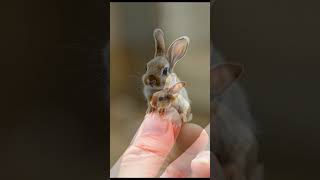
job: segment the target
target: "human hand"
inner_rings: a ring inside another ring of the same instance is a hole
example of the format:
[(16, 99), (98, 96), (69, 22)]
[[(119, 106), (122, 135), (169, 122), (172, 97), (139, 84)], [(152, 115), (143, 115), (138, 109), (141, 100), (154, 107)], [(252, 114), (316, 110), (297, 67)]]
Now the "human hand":
[(141, 125), (131, 144), (111, 170), (111, 177), (192, 177), (210, 177), (210, 151), (204, 151), (208, 144), (209, 140), (209, 136), (205, 130), (196, 124), (188, 123), (181, 124), (173, 123), (171, 122), (179, 122), (180, 117), (175, 109), (171, 108), (161, 117), (156, 111), (146, 115), (144, 120)]

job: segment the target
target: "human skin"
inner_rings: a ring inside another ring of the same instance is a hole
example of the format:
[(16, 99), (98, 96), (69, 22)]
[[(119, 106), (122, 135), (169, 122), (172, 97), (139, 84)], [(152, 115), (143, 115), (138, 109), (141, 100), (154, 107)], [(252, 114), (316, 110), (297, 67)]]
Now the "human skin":
[(164, 115), (161, 115), (157, 112), (153, 112), (146, 115), (145, 118), (130, 145), (111, 170), (111, 177), (193, 177), (210, 177), (210, 151), (206, 150), (209, 142), (209, 134), (201, 127), (192, 123), (177, 124), (171, 122), (179, 122), (180, 116), (174, 108), (170, 108)]

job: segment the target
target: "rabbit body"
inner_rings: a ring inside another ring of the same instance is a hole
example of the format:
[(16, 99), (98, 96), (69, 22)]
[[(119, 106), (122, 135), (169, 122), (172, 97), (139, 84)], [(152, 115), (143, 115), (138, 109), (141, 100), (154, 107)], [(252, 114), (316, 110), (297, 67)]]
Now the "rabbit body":
[(179, 94), (176, 98), (176, 99), (172, 104), (173, 107), (177, 110), (180, 115), (183, 122), (187, 122), (192, 120), (192, 116), (190, 102), (184, 97), (182, 96), (184, 95)]
[[(176, 79), (172, 81), (171, 82), (157, 88), (148, 86), (144, 86), (143, 91), (146, 100), (147, 99), (148, 101), (148, 105), (149, 105), (152, 95), (157, 92), (163, 89), (167, 86), (171, 87), (173, 85), (176, 83), (181, 81), (174, 72), (169, 75), (174, 77), (172, 78)], [(186, 88), (182, 88), (180, 91), (181, 96), (187, 101), (190, 103), (192, 103), (191, 102), (188, 95)]]
[(167, 80), (164, 89), (153, 94), (150, 103), (151, 107), (151, 111), (157, 110), (160, 114), (163, 114), (170, 107), (174, 107), (180, 115), (182, 122), (187, 122), (191, 120), (192, 118), (190, 100), (185, 98), (181, 92), (182, 91), (186, 89), (184, 88), (186, 83), (180, 81), (176, 82), (177, 78), (176, 80), (173, 75), (170, 75)]
[[(165, 49), (164, 34), (161, 29), (155, 29), (153, 34), (155, 42), (155, 51), (154, 58), (147, 63), (146, 67), (146, 71), (142, 78), (144, 86), (143, 92), (146, 99), (148, 107), (146, 113), (152, 112), (152, 106), (151, 100), (154, 94), (162, 90), (173, 86), (180, 81), (180, 80), (174, 71), (174, 67), (179, 60), (183, 58), (186, 53), (189, 43), (189, 38), (185, 36), (176, 39), (169, 47), (167, 51)], [(190, 100), (188, 96), (187, 90), (183, 87), (176, 93), (180, 95), (177, 98), (177, 102), (174, 103), (174, 107), (179, 111), (184, 111), (185, 107), (190, 105)], [(188, 116), (188, 120), (192, 120), (192, 116)], [(180, 108), (179, 102), (183, 103)], [(191, 115), (191, 112), (187, 113)], [(185, 106), (184, 104), (189, 104)]]

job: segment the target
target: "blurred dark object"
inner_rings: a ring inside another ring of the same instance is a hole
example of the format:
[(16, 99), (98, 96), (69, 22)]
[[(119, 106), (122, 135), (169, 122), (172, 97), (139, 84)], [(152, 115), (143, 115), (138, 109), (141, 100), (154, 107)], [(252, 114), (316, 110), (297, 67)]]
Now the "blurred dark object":
[(320, 50), (318, 44), (320, 39), (319, 2), (286, 1), (282, 0), (278, 1), (228, 0), (218, 0), (212, 8), (212, 37), (216, 48), (225, 56), (226, 60), (243, 64), (245, 68), (245, 74), (241, 81), (248, 98), (252, 114), (258, 126), (258, 138), (261, 143), (259, 151), (265, 164), (265, 179), (319, 179), (317, 162), (320, 158), (320, 146), (318, 142), (320, 135), (318, 131), (319, 123), (318, 103), (320, 88), (320, 84), (317, 83), (320, 73), (317, 69), (320, 65)]
[[(219, 161), (227, 179), (238, 179), (259, 180), (263, 180), (263, 160), (258, 159), (259, 142), (256, 136), (256, 129), (255, 122), (252, 116), (246, 96), (246, 93), (242, 90), (237, 73), (231, 73), (234, 72), (239, 72), (243, 73), (243, 67), (230, 62), (226, 62), (216, 49), (212, 48), (211, 55), (211, 75), (210, 79), (211, 83), (210, 91), (211, 109), (211, 124), (212, 122), (211, 130), (213, 135), (211, 143), (212, 150)], [(228, 68), (222, 64), (230, 63)], [(220, 93), (215, 93), (214, 89), (220, 91)], [(233, 76), (237, 78), (232, 81)], [(232, 82), (230, 87), (228, 82)], [(220, 87), (228, 87), (225, 89)], [(219, 83), (213, 84), (216, 82), (221, 82)], [(227, 73), (228, 70), (230, 74)]]
[(2, 82), (1, 89), (1, 168), (0, 179), (5, 180), (32, 179), (102, 179), (106, 176), (108, 151), (108, 142), (106, 104), (106, 81), (108, 73), (104, 64), (108, 31), (106, 6), (104, 1), (78, 2), (70, 2), (50, 3), (42, 1), (25, 3), (9, 4), (2, 12), (5, 19), (3, 26), (2, 41), (4, 45), (1, 55)]

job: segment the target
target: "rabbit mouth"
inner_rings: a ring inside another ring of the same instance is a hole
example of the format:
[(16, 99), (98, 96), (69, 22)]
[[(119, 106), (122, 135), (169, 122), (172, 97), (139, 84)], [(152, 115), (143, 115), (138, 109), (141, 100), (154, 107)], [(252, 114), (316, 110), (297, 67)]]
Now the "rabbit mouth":
[(150, 87), (148, 88), (156, 91), (162, 90), (163, 88), (163, 86), (159, 85), (155, 85), (151, 84), (153, 85), (149, 84), (145, 84), (148, 85), (145, 87)]
[(157, 89), (161, 90), (162, 88), (162, 86), (155, 84), (149, 84), (149, 86), (153, 89)]
[(149, 86), (153, 88), (154, 87), (158, 87), (159, 85), (155, 82), (151, 82), (150, 81)]
[(160, 87), (161, 85), (160, 81), (155, 78), (154, 78), (150, 77), (152, 78), (147, 78), (145, 84), (148, 85), (153, 88)]

